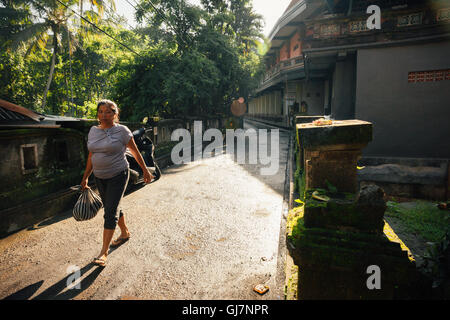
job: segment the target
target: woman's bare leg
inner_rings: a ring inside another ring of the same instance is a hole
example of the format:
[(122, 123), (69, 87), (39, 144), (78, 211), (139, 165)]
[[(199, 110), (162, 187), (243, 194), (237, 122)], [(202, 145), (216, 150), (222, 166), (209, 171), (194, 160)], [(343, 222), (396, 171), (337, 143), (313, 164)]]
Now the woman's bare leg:
[(106, 229), (105, 227), (103, 234), (103, 246), (100, 255), (96, 258), (106, 260), (108, 253), (109, 246), (113, 236), (115, 230), (113, 229)]
[(120, 239), (121, 238), (128, 238), (130, 234), (128, 229), (125, 223), (125, 220), (123, 214), (119, 219), (118, 221), (118, 225), (121, 231)]

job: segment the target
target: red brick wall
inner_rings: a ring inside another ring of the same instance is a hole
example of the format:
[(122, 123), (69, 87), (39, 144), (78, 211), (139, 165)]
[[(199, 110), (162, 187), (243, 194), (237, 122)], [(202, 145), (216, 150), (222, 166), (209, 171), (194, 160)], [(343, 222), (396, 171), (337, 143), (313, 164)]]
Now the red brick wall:
[(280, 50), (280, 61), (286, 60), (290, 58), (290, 50), (289, 46), (290, 42), (288, 41), (286, 41), (283, 45)]
[(291, 38), (290, 41), (290, 58), (296, 57), (301, 55), (302, 53), (302, 45), (300, 36), (300, 32), (296, 32)]

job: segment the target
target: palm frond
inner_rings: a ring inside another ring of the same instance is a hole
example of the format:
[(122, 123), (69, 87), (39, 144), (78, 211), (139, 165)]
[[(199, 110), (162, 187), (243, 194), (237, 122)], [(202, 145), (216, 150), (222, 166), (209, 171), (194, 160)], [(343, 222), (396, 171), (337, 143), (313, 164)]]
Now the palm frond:
[(20, 48), (20, 46), (25, 45), (32, 41), (36, 40), (36, 39), (39, 35), (48, 31), (49, 29), (49, 25), (46, 21), (41, 23), (36, 23), (28, 26), (24, 29), (10, 36), (12, 40), (11, 45), (11, 49), (15, 50)]
[[(101, 19), (100, 15), (94, 11), (90, 10), (84, 12), (84, 18), (91, 22), (95, 24), (98, 24)], [(83, 21), (83, 23), (87, 23), (85, 22)]]
[(42, 50), (47, 47), (49, 39), (50, 39), (50, 35), (47, 33), (42, 33), (39, 35), (38, 36), (36, 41), (40, 49)]
[(90, 3), (97, 8), (99, 16), (102, 18), (105, 11), (105, 7), (107, 9), (109, 6), (106, 4), (109, 3), (114, 12), (116, 9), (115, 1), (113, 0), (89, 0)]
[(62, 41), (61, 46), (70, 48), (69, 49), (69, 54), (72, 55), (74, 50), (76, 50), (79, 46), (80, 48), (80, 44), (74, 33), (70, 31), (69, 27), (66, 25), (62, 25), (61, 28)]
[(49, 47), (50, 36), (48, 33), (44, 32), (36, 36), (36, 40), (34, 41), (30, 41), (28, 48), (25, 54), (25, 58), (32, 52), (38, 51), (36, 50), (38, 49), (43, 50)]
[(17, 8), (4, 7), (0, 7), (0, 19), (10, 20), (21, 19), (25, 18), (29, 15), (29, 11), (25, 9), (20, 8), (16, 9)]

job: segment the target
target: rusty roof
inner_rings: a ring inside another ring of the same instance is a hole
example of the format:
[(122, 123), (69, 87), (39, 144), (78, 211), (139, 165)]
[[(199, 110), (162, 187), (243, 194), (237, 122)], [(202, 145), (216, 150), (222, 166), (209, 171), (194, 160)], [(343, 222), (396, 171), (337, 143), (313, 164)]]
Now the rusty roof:
[(0, 121), (4, 122), (11, 121), (17, 121), (32, 120), (38, 123), (46, 117), (33, 111), (23, 107), (4, 100), (0, 99)]
[(24, 121), (29, 120), (29, 118), (19, 113), (14, 112), (9, 110), (2, 107), (0, 107), (0, 122), (9, 121)]

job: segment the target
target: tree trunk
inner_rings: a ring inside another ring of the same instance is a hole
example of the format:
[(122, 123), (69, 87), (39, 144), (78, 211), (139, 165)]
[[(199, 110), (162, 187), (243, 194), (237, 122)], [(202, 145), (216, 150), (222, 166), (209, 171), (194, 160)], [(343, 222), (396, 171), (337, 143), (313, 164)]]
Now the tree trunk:
[(79, 9), (80, 7), (80, 26), (82, 25), (83, 21), (82, 19), (83, 15), (83, 4), (84, 0), (80, 0)]
[(43, 97), (43, 102), (42, 109), (45, 111), (47, 96), (53, 77), (56, 59), (57, 49), (58, 49), (57, 40), (57, 36), (55, 32), (54, 34), (54, 42), (53, 53), (51, 61), (50, 70), (46, 86)]
[(45, 111), (47, 96), (51, 83), (53, 76), (55, 64), (56, 56), (56, 51), (54, 50), (52, 57), (49, 75), (43, 97), (43, 102), (42, 109)]

